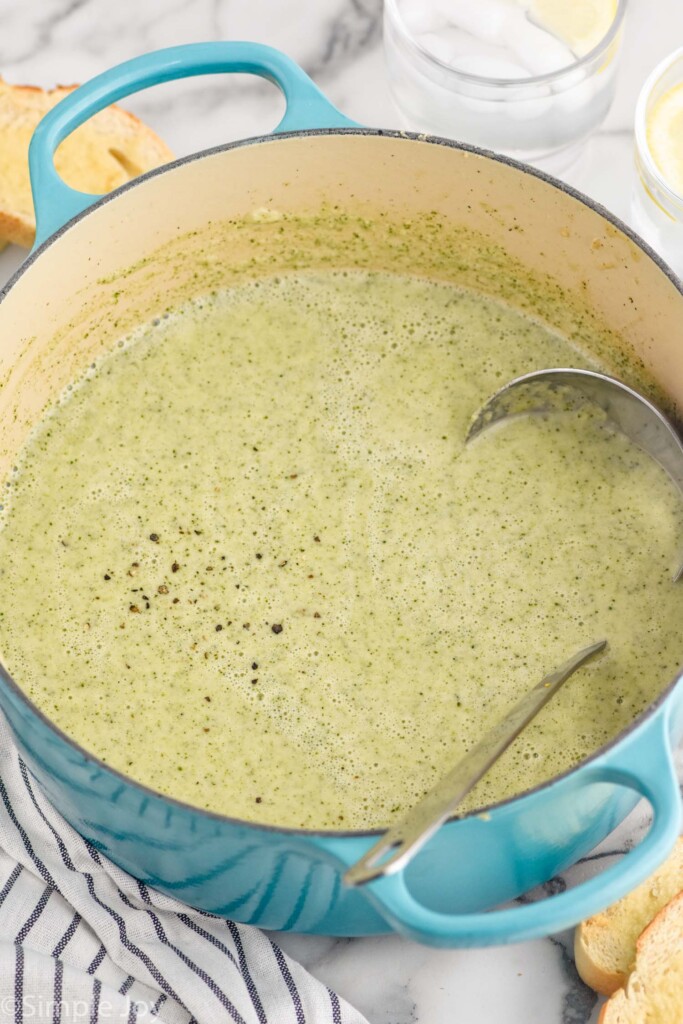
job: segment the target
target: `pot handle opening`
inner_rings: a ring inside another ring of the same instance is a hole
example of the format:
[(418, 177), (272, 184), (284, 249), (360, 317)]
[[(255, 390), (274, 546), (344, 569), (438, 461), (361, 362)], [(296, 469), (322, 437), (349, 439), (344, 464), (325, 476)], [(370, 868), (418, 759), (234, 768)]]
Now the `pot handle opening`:
[(366, 896), (395, 931), (419, 942), (442, 947), (475, 947), (513, 943), (546, 936), (573, 926), (619, 899), (649, 876), (667, 856), (679, 833), (681, 822), (681, 798), (669, 742), (665, 715), (657, 715), (649, 727), (620, 753), (612, 752), (605, 763), (588, 765), (580, 770), (579, 786), (610, 783), (631, 788), (647, 799), (652, 807), (653, 821), (646, 835), (637, 846), (600, 874), (559, 895), (509, 909), (459, 914), (446, 914), (426, 908), (412, 895), (401, 872), (370, 882), (364, 887)]
[(35, 249), (63, 225), (99, 200), (101, 196), (81, 192), (67, 186), (54, 167), (54, 155), (58, 145), (79, 126), (102, 109), (135, 92), (165, 82), (204, 74), (247, 73), (262, 77), (276, 84), (283, 93), (287, 104), (284, 116), (275, 129), (275, 133), (316, 128), (359, 127), (356, 123), (343, 115), (328, 101), (308, 76), (293, 60), (274, 48), (252, 42), (209, 42), (177, 46), (156, 51), (125, 62), (97, 76), (75, 90), (56, 105), (41, 121), (34, 132), (29, 149), (29, 167), (37, 225)]

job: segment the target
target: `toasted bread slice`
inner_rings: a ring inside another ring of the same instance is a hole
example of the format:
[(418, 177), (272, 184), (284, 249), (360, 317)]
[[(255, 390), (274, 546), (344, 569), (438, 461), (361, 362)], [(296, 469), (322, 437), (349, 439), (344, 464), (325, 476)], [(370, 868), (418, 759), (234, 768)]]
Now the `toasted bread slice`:
[[(78, 129), (58, 147), (54, 165), (67, 184), (82, 191), (93, 193), (106, 193), (144, 172), (171, 160), (174, 156), (159, 137), (134, 116), (115, 106), (111, 106), (96, 115)], [(28, 86), (12, 86), (0, 79), (0, 249), (5, 241), (27, 247), (32, 246), (35, 235), (35, 223), (28, 171), (28, 148), (32, 133), (41, 118), (77, 86), (61, 87), (48, 91)]]
[(612, 906), (579, 925), (576, 930), (574, 948), (577, 970), (586, 984), (603, 995), (610, 995), (625, 984), (634, 963), (638, 937), (659, 911), (683, 889), (683, 837), (679, 837), (673, 851), (661, 867), (647, 880)]
[(615, 992), (603, 1007), (599, 1019), (599, 1024), (683, 1024), (683, 891), (661, 910), (641, 935), (637, 942), (635, 967), (625, 987)]

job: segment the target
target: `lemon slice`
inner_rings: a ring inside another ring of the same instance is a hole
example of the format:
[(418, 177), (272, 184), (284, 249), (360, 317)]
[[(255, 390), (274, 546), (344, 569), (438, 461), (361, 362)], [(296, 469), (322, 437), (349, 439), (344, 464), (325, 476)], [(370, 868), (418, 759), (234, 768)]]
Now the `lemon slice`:
[(646, 125), (647, 142), (653, 159), (664, 179), (673, 190), (683, 196), (683, 81), (663, 94), (656, 102), (648, 115)]
[(583, 56), (597, 46), (607, 33), (616, 15), (617, 9), (617, 0), (531, 0), (528, 9), (529, 16), (535, 23), (566, 43), (577, 57)]

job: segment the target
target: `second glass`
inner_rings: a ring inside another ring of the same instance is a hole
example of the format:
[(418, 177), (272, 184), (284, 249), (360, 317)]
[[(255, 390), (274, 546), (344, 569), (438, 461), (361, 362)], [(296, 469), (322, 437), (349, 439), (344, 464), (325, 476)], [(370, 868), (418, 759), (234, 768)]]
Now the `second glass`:
[[(634, 227), (667, 261), (678, 275), (683, 279), (683, 191), (680, 187), (680, 174), (668, 176), (658, 161), (651, 145), (651, 134), (656, 125), (659, 104), (676, 91), (681, 95), (680, 108), (683, 112), (683, 47), (662, 60), (644, 83), (637, 105), (635, 120), (635, 179), (632, 197), (631, 218)], [(668, 126), (670, 137), (668, 141), (671, 152), (680, 160), (683, 149), (681, 135), (682, 113), (678, 119), (672, 119)]]

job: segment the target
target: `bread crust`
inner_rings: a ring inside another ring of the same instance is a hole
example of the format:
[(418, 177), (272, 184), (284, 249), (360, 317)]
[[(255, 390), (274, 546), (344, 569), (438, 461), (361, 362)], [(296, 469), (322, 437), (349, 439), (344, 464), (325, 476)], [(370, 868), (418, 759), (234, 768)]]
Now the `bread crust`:
[(574, 944), (575, 963), (579, 974), (586, 984), (602, 995), (610, 996), (626, 983), (634, 964), (638, 937), (665, 905), (683, 889), (683, 837), (679, 837), (672, 853), (652, 876), (617, 903), (580, 924), (575, 931)]
[[(55, 155), (55, 167), (68, 185), (88, 193), (104, 194), (141, 174), (173, 159), (173, 153), (160, 138), (136, 116), (116, 106), (110, 106), (92, 117), (61, 144)], [(0, 76), (0, 249), (6, 241), (29, 248), (35, 239), (35, 222), (28, 170), (28, 146), (35, 127), (46, 113), (78, 85), (58, 86), (49, 90), (29, 85), (9, 85)]]
[(610, 996), (624, 984), (629, 973), (613, 972), (598, 964), (593, 958), (591, 948), (579, 926), (576, 930), (574, 941), (574, 955), (576, 968), (583, 982), (599, 994)]
[(642, 933), (637, 941), (635, 967), (625, 986), (616, 991), (601, 1009), (598, 1024), (683, 1024), (683, 890), (663, 907)]

